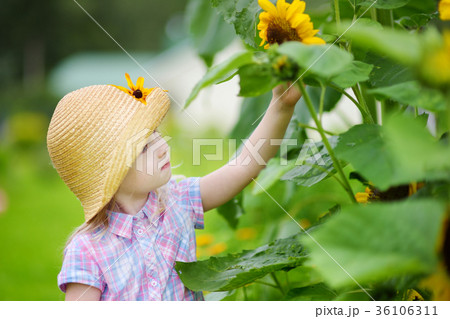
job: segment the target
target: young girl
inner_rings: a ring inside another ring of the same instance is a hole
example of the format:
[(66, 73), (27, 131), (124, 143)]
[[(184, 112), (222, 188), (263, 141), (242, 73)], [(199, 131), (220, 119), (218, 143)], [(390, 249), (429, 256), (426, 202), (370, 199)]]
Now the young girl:
[(280, 85), (273, 90), (273, 98), (263, 118), (252, 134), (236, 160), (201, 178), (193, 177), (177, 181), (171, 175), (168, 144), (156, 130), (169, 108), (170, 103), (166, 93), (159, 88), (143, 89), (143, 78), (139, 78), (135, 87), (127, 74), (129, 89), (108, 85), (91, 86), (69, 93), (58, 103), (49, 126), (47, 141), (49, 153), (54, 166), (63, 180), (81, 202), (85, 215), (85, 222), (70, 237), (64, 251), (64, 260), (58, 279), (59, 288), (66, 293), (66, 300), (203, 300), (203, 294), (185, 288), (174, 268), (175, 261), (191, 262), (196, 260), (195, 228), (203, 229), (203, 213), (227, 202), (236, 195), (256, 177), (267, 162), (278, 151), (279, 143), (271, 143), (271, 139), (282, 139), (300, 95), (299, 91), (294, 87), (285, 92), (288, 86)]

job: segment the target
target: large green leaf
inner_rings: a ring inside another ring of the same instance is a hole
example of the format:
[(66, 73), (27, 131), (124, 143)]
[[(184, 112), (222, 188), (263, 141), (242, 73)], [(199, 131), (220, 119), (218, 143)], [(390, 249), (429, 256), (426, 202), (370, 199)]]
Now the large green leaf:
[[(308, 143), (303, 144), (303, 146), (295, 162), (294, 161), (295, 166), (284, 174), (281, 178), (281, 180), (288, 180), (297, 183), (295, 184), (309, 187), (332, 175), (337, 171), (334, 168), (332, 160), (327, 150), (322, 142), (313, 143), (309, 140)], [(330, 145), (333, 147), (337, 144), (337, 138), (334, 136), (329, 138)]]
[(369, 52), (363, 61), (374, 66), (370, 74), (370, 78), (369, 82), (372, 87), (385, 87), (404, 82), (414, 80), (414, 76), (412, 71), (410, 67), (405, 66), (393, 61), (385, 56), (382, 56)]
[(393, 162), (390, 156), (386, 149), (385, 143), (381, 136), (381, 126), (373, 124), (363, 124), (354, 126), (344, 133), (340, 135), (338, 144), (335, 149), (335, 153), (338, 158), (352, 164), (355, 169), (367, 179), (374, 183), (378, 187), (382, 188), (387, 186), (394, 171)]
[(345, 70), (350, 66), (353, 59), (353, 56), (345, 50), (341, 49), (334, 45), (308, 45), (298, 42), (285, 42), (277, 50), (279, 54), (284, 54), (291, 58), (303, 69), (299, 74), (312, 74), (324, 79), (328, 79), (339, 74)]
[(423, 87), (416, 81), (410, 81), (396, 84), (391, 86), (372, 89), (367, 92), (373, 94), (380, 99), (384, 99), (389, 98), (402, 104), (418, 107), (432, 111), (441, 111), (446, 109), (445, 97), (437, 90)]
[(306, 253), (299, 243), (299, 234), (285, 239), (280, 239), (256, 249), (236, 254), (230, 254), (225, 257), (212, 257), (208, 260), (188, 263), (182, 262), (176, 262), (175, 268), (184, 284), (188, 288), (195, 291), (223, 291), (238, 288), (246, 285), (272, 272), (280, 270), (287, 270), (302, 264), (306, 258)]
[(303, 243), (311, 253), (311, 264), (315, 265), (327, 283), (335, 288), (356, 285), (355, 280), (361, 285), (408, 274), (423, 274), (432, 271), (436, 265), (437, 259), (435, 249), (444, 211), (444, 205), (436, 201), (430, 200), (417, 200), (408, 202), (386, 203), (373, 203), (365, 206), (359, 205), (354, 205), (343, 208), (340, 214), (333, 216), (319, 229), (310, 233), (314, 239), (303, 237)]
[(366, 49), (368, 49), (381, 55), (385, 55), (394, 60), (405, 65), (414, 65), (418, 64), (421, 58), (421, 40), (418, 35), (407, 33), (409, 32), (390, 29), (383, 29), (381, 30), (377, 27), (368, 26), (367, 24), (363, 24), (356, 22), (353, 26), (351, 22), (342, 22), (340, 27), (336, 28), (339, 34), (344, 33), (343, 37), (352, 41), (352, 45)]
[(421, 118), (413, 119), (400, 116), (396, 116), (387, 120), (384, 126), (364, 124), (355, 126), (346, 132), (340, 135), (339, 141), (335, 151), (336, 156), (340, 159), (351, 163), (354, 168), (368, 180), (381, 190), (385, 190), (391, 186), (397, 186), (415, 181), (436, 180), (450, 179), (450, 152), (448, 148), (438, 143), (423, 125)]
[(241, 37), (246, 43), (255, 48), (257, 48), (259, 44), (259, 38), (257, 35), (256, 24), (258, 20), (258, 13), (261, 9), (258, 4), (258, 0), (211, 0), (211, 4), (223, 15), (225, 21), (233, 25), (237, 35)]
[(186, 9), (186, 15), (188, 22), (190, 38), (191, 38), (199, 56), (203, 59), (208, 67), (210, 67), (216, 54), (230, 44), (235, 36), (234, 31), (231, 26), (222, 19), (218, 18), (216, 10), (212, 8), (209, 0), (190, 0)]
[(356, 4), (362, 6), (372, 6), (372, 4), (374, 8), (383, 9), (394, 9), (402, 7), (406, 5), (407, 5), (410, 0), (356, 0)]
[(190, 103), (194, 100), (200, 91), (202, 89), (206, 87), (219, 82), (227, 78), (240, 67), (253, 62), (253, 53), (249, 51), (245, 51), (234, 55), (227, 60), (217, 65), (210, 68), (204, 76), (195, 86), (186, 101), (184, 108), (188, 107)]
[(369, 76), (374, 66), (360, 61), (353, 61), (351, 65), (344, 71), (330, 80), (342, 88), (348, 88), (353, 86), (360, 82), (368, 81)]
[(280, 83), (273, 75), (270, 64), (262, 64), (257, 63), (245, 65), (239, 69), (238, 73), (240, 77), (240, 90), (239, 95), (247, 97), (258, 96), (267, 92), (274, 88), (278, 84)]
[(383, 126), (383, 135), (386, 136), (386, 146), (397, 164), (398, 170), (396, 170), (397, 175), (393, 177), (393, 181), (399, 183), (403, 183), (411, 181), (432, 180), (450, 180), (450, 148), (444, 143), (439, 143), (423, 125), (420, 118), (415, 119), (403, 116), (393, 116), (388, 118)]

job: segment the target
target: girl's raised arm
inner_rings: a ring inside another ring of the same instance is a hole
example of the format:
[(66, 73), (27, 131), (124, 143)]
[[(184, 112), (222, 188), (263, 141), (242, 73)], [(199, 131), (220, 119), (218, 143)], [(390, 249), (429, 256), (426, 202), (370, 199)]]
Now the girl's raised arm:
[(288, 86), (282, 84), (273, 89), (273, 98), (263, 118), (244, 145), (242, 151), (238, 156), (235, 161), (228, 163), (222, 167), (200, 179), (200, 189), (203, 206), (205, 212), (221, 205), (230, 200), (246, 187), (259, 173), (266, 165), (271, 158), (276, 155), (279, 148), (279, 143), (274, 142), (274, 140), (283, 138), (291, 118), (293, 114), (295, 105), (300, 98), (301, 94), (295, 85), (287, 90)]
[(99, 301), (101, 296), (101, 292), (99, 289), (92, 286), (76, 283), (69, 283), (67, 284), (65, 301)]

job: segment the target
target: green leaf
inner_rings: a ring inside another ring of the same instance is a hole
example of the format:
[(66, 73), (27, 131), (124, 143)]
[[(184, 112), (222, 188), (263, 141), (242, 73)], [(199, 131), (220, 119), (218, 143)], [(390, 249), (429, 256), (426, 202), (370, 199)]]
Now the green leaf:
[(215, 83), (219, 82), (224, 79), (228, 77), (240, 67), (253, 62), (253, 52), (245, 51), (234, 55), (227, 60), (217, 65), (210, 68), (204, 76), (195, 86), (186, 101), (184, 108), (188, 107), (190, 103), (194, 100), (200, 91), (202, 89)]
[[(281, 180), (288, 180), (297, 183), (295, 184), (309, 187), (332, 175), (337, 171), (334, 168), (332, 160), (322, 142), (311, 143), (311, 140), (307, 140), (307, 143), (303, 144), (302, 148), (297, 159), (296, 160), (295, 167), (285, 173), (281, 178)], [(337, 137), (329, 137), (330, 146), (334, 147), (337, 141)]]
[(284, 300), (295, 301), (328, 301), (332, 300), (336, 297), (336, 293), (332, 291), (329, 287), (322, 283), (315, 285), (306, 287), (296, 288), (289, 290)]
[(436, 244), (444, 213), (444, 205), (436, 201), (430, 200), (411, 201), (392, 203), (374, 203), (365, 206), (359, 205), (354, 205), (343, 208), (340, 214), (333, 216), (319, 229), (310, 232), (313, 239), (304, 237), (302, 241), (310, 252), (311, 264), (315, 265), (327, 283), (334, 288), (356, 285), (355, 280), (362, 285), (407, 274), (422, 274), (430, 272), (435, 268), (437, 261), (435, 250)]
[(407, 5), (410, 0), (356, 0), (357, 5), (362, 6), (371, 6), (373, 3), (373, 7), (379, 9), (393, 9), (402, 7), (406, 5)]
[(219, 18), (216, 11), (212, 8), (209, 0), (190, 0), (186, 9), (186, 15), (191, 38), (199, 56), (203, 59), (208, 67), (210, 67), (216, 54), (230, 44), (235, 36), (234, 31), (224, 20)]
[(403, 183), (411, 181), (432, 180), (450, 180), (450, 148), (444, 143), (439, 143), (423, 125), (421, 118), (416, 119), (403, 116), (393, 116), (388, 118), (383, 126), (383, 135), (389, 137), (385, 139), (387, 148), (392, 155), (398, 168), (398, 173), (393, 177), (393, 181), (399, 183)]
[(239, 95), (247, 97), (258, 96), (267, 92), (274, 88), (279, 82), (273, 75), (270, 64), (253, 64), (245, 65), (239, 69), (238, 73), (240, 77), (240, 90)]
[(230, 254), (225, 257), (212, 257), (208, 260), (188, 263), (177, 261), (175, 268), (184, 284), (188, 288), (195, 291), (223, 291), (235, 289), (251, 283), (258, 279), (263, 277), (272, 272), (280, 270), (286, 270), (301, 265), (306, 258), (306, 254), (299, 242), (299, 234), (291, 237), (280, 239), (256, 249), (235, 254)]
[(379, 189), (383, 191), (392, 186), (407, 184), (414, 181), (450, 179), (450, 151), (444, 146), (439, 144), (424, 127), (421, 118), (413, 119), (402, 116), (397, 116), (388, 119), (383, 127), (373, 124), (364, 124), (355, 126), (346, 132), (340, 135), (338, 144), (335, 150), (336, 157), (351, 164), (355, 170), (375, 185)]
[(242, 193), (240, 193), (237, 195), (232, 199), (226, 203), (218, 207), (217, 208), (218, 213), (223, 217), (225, 218), (229, 225), (232, 229), (236, 229), (238, 224), (239, 219), (245, 212), (242, 206)]
[(344, 71), (330, 80), (342, 88), (348, 88), (353, 86), (360, 82), (368, 81), (369, 76), (374, 66), (360, 61), (353, 61), (351, 65)]
[(299, 73), (307, 72), (304, 74), (312, 74), (324, 79), (328, 79), (339, 74), (348, 68), (353, 60), (353, 56), (348, 52), (333, 45), (308, 45), (298, 42), (287, 42), (279, 46), (277, 50), (279, 54), (284, 54), (291, 58), (304, 70)]
[(445, 97), (437, 90), (420, 86), (418, 82), (414, 81), (405, 82), (386, 87), (381, 87), (369, 90), (367, 91), (380, 99), (384, 99), (389, 98), (402, 104), (418, 107), (432, 111), (441, 111), (446, 109)]
[(415, 29), (417, 30), (425, 26), (430, 20), (434, 19), (439, 15), (432, 13), (434, 14), (430, 14), (418, 13), (420, 14), (415, 14), (410, 16), (406, 16), (399, 19), (399, 24), (403, 26), (405, 28), (409, 30), (413, 30)]
[(372, 51), (381, 55), (385, 55), (394, 60), (405, 65), (417, 65), (421, 59), (421, 40), (418, 35), (408, 33), (407, 31), (402, 31), (391, 29), (383, 29), (381, 30), (377, 27), (373, 27), (358, 23), (353, 24), (350, 22), (342, 22), (340, 27), (336, 27), (339, 34), (344, 33), (344, 38), (352, 41), (352, 45)]
[(370, 76), (369, 82), (372, 87), (384, 87), (408, 81), (414, 80), (413, 72), (410, 67), (405, 66), (393, 61), (387, 57), (378, 55), (371, 52), (365, 56), (364, 62), (371, 64), (374, 66)]
[(261, 9), (258, 4), (257, 0), (211, 0), (211, 5), (219, 11), (223, 16), (226, 22), (234, 25), (236, 34), (241, 37), (243, 41), (254, 48), (258, 48), (260, 40), (256, 33), (257, 33), (256, 25), (258, 21), (258, 13)]
[(390, 156), (386, 151), (385, 143), (381, 136), (381, 126), (374, 124), (363, 124), (354, 126), (344, 133), (340, 135), (338, 143), (335, 149), (335, 155), (340, 159), (352, 164), (356, 171), (363, 175), (366, 179), (372, 182), (376, 187), (383, 188), (390, 184), (390, 178), (394, 173), (393, 162)]

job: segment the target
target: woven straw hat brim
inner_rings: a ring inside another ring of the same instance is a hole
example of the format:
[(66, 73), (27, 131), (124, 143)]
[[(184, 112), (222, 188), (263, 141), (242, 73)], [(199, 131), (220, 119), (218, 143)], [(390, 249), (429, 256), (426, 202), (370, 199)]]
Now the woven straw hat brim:
[(145, 146), (148, 138), (160, 124), (170, 107), (170, 101), (166, 93), (159, 88), (155, 88), (148, 96), (146, 105), (124, 92), (112, 86), (106, 85), (96, 85), (77, 90), (68, 94), (58, 103), (51, 120), (47, 136), (47, 145), (50, 157), (55, 168), (63, 180), (80, 201), (83, 207), (86, 222), (95, 216), (112, 198), (132, 165)]

